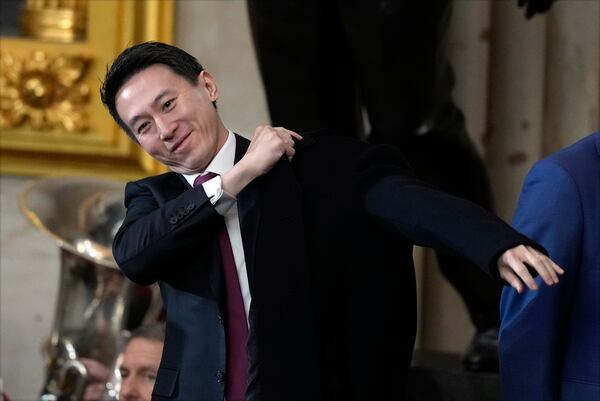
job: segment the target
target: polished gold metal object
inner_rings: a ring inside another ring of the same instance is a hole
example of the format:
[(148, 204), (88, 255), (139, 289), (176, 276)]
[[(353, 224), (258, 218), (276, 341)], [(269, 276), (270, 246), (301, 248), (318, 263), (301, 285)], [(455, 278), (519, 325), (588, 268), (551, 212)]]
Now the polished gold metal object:
[[(125, 215), (123, 200), (123, 184), (119, 182), (81, 177), (64, 177), (34, 181), (26, 186), (20, 196), (20, 206), (25, 215), (43, 232), (55, 241), (61, 252), (61, 270), (59, 288), (52, 328), (43, 350), (46, 364), (46, 379), (42, 386), (40, 401), (82, 401), (88, 378), (88, 372), (81, 358), (93, 359), (114, 372), (125, 339), (129, 331), (142, 324), (157, 321), (162, 310), (162, 304), (157, 286), (141, 287), (127, 280), (117, 267), (111, 252), (112, 240)], [(106, 383), (105, 400), (115, 399), (119, 388), (119, 376), (114, 376), (113, 380)]]
[(56, 40), (66, 42), (71, 42), (84, 36), (86, 28), (87, 12), (87, 0), (26, 0), (25, 6), (21, 13), (20, 19), (21, 29), (24, 35), (45, 40)]
[(81, 56), (61, 55), (52, 56), (42, 51), (35, 51), (28, 58), (19, 59), (9, 52), (0, 52), (0, 128), (11, 128), (26, 124), (37, 130), (60, 128), (70, 132), (87, 130), (89, 126), (89, 118), (84, 107), (89, 103), (89, 86), (82, 81), (91, 60)]

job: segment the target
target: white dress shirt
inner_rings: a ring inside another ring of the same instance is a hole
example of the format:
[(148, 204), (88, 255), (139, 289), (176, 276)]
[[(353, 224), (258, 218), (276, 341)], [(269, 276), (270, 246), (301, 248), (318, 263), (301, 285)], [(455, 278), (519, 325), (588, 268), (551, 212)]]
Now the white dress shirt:
[(227, 140), (212, 161), (207, 167), (204, 172), (197, 174), (183, 175), (192, 187), (197, 176), (211, 172), (219, 175), (202, 184), (205, 192), (218, 213), (224, 217), (226, 227), (230, 240), (234, 258), (246, 315), (246, 320), (248, 324), (249, 309), (251, 301), (251, 297), (249, 289), (248, 277), (242, 239), (236, 198), (226, 193), (222, 189), (221, 175), (227, 172), (233, 167), (235, 159), (236, 141), (235, 135), (229, 131)]

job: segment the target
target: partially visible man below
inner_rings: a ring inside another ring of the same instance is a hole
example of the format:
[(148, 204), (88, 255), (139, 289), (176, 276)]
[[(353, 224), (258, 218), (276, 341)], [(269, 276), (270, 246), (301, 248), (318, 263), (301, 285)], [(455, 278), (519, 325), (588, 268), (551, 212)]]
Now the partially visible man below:
[[(139, 327), (132, 332), (124, 347), (121, 357), (122, 361), (118, 368), (122, 379), (119, 394), (119, 401), (150, 401), (162, 353), (165, 335), (165, 328), (163, 323), (153, 323)], [(83, 401), (98, 401), (104, 399), (107, 383), (111, 378), (110, 370), (103, 364), (93, 359), (87, 358), (80, 358), (87, 370), (89, 378), (89, 383), (84, 393)]]
[(162, 354), (165, 335), (165, 329), (163, 324), (156, 323), (148, 325), (141, 326), (133, 332), (124, 349), (122, 362), (119, 369), (122, 378), (122, 382), (119, 397), (119, 401), (150, 401)]
[(508, 288), (504, 290), (501, 303), (502, 321), (499, 342), (503, 394), (506, 400), (577, 400), (600, 401), (600, 131), (535, 164), (526, 178), (513, 222), (515, 228), (539, 242), (567, 272), (559, 284), (553, 287), (540, 286), (539, 291), (527, 291), (520, 295)]

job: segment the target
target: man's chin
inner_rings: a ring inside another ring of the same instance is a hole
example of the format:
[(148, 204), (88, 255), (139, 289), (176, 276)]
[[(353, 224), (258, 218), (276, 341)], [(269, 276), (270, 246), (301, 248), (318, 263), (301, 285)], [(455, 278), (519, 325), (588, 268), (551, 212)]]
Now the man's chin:
[(185, 166), (177, 165), (168, 165), (167, 163), (167, 166), (171, 171), (176, 173), (188, 175), (193, 174), (197, 174), (203, 171), (203, 168), (193, 168)]

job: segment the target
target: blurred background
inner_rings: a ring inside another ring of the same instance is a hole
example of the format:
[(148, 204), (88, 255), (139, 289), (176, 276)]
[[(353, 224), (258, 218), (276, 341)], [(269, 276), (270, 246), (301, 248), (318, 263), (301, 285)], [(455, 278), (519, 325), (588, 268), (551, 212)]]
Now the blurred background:
[[(4, 390), (14, 400), (37, 399), (45, 376), (41, 346), (50, 331), (56, 307), (61, 263), (58, 244), (28, 221), (19, 205), (24, 186), (32, 179), (50, 176), (71, 175), (106, 177), (119, 183), (159, 171), (163, 168), (140, 155), (110, 119), (98, 100), (98, 86), (107, 65), (124, 47), (137, 41), (156, 39), (171, 42), (193, 54), (216, 79), (220, 87), (219, 111), (227, 127), (249, 138), (257, 125), (270, 123), (269, 115), (250, 32), (246, 2), (242, 0), (203, 0), (157, 1), (108, 0), (66, 1), (60, 5), (72, 7), (72, 14), (37, 15), (31, 1), (5, 0), (0, 3), (0, 49), (2, 53), (0, 168), (0, 374)], [(600, 0), (558, 0), (547, 13), (526, 19), (516, 0), (455, 0), (447, 40), (447, 51), (457, 79), (452, 96), (466, 116), (467, 128), (488, 169), (498, 214), (509, 222), (525, 175), (535, 161), (600, 128)], [(463, 353), (475, 331), (460, 298), (439, 273), (432, 253), (418, 248), (416, 254), (419, 285), (419, 329), (416, 348)], [(16, 83), (38, 76), (38, 90), (54, 90), (54, 95), (30, 94)], [(73, 27), (68, 33), (53, 31), (52, 20), (69, 17)], [(57, 106), (51, 98), (58, 95), (68, 98)], [(30, 7), (28, 17), (23, 18), (23, 8)], [(74, 9), (79, 2), (84, 11)]]

